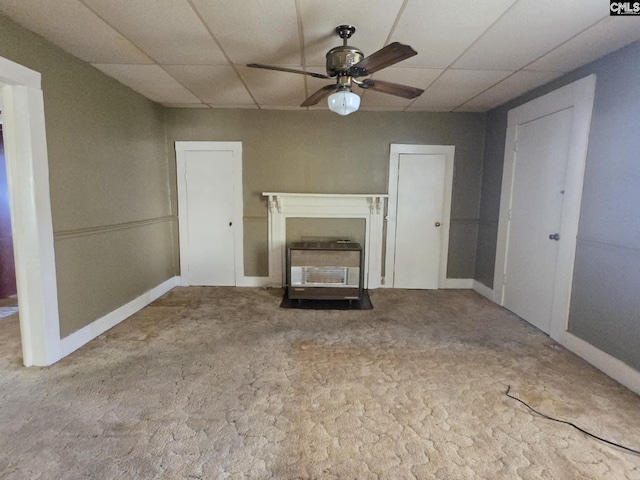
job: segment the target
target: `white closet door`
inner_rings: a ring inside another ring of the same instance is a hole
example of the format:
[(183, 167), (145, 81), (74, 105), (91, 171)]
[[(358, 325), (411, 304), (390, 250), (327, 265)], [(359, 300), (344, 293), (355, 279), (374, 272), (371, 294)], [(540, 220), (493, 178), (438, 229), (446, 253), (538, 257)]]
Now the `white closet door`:
[(443, 211), (446, 155), (440, 154), (400, 154), (398, 172), (395, 250), (394, 288), (437, 289), (439, 284), (441, 239), (441, 225), (443, 221)]
[(233, 210), (233, 154), (228, 151), (188, 151), (186, 157), (186, 165), (188, 244), (189, 281), (191, 285), (206, 285), (229, 286), (235, 285)]
[(176, 142), (178, 201), (179, 221), (181, 285), (224, 286), (234, 286), (244, 280), (242, 253), (242, 151), (240, 142)]
[(510, 110), (508, 114), (493, 288), (496, 301), (563, 344), (567, 330), (580, 210), (589, 132), (596, 80), (594, 75), (579, 80)]
[(546, 333), (550, 332), (551, 313), (553, 302), (559, 244), (562, 240), (560, 236), (570, 133), (574, 109), (567, 109), (520, 125), (517, 132), (517, 151), (515, 152), (512, 203), (509, 228), (504, 297), (504, 306)]

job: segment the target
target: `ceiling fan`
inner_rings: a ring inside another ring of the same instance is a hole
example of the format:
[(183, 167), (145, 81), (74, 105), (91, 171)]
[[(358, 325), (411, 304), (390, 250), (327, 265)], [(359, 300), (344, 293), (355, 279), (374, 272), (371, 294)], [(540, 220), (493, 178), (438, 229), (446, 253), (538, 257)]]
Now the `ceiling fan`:
[(339, 25), (335, 30), (339, 37), (343, 39), (343, 45), (330, 49), (326, 55), (326, 74), (275, 66), (252, 63), (246, 66), (251, 67), (307, 75), (317, 78), (326, 79), (336, 78), (336, 83), (324, 86), (306, 99), (300, 106), (307, 107), (317, 104), (321, 100), (328, 96), (328, 105), (331, 110), (342, 115), (347, 115), (357, 110), (360, 103), (360, 97), (351, 91), (354, 84), (364, 89), (397, 96), (408, 99), (413, 99), (422, 94), (424, 90), (417, 88), (370, 78), (359, 80), (358, 77), (364, 77), (418, 54), (412, 47), (396, 42), (391, 43), (367, 57), (358, 48), (347, 45), (347, 41), (355, 33), (356, 27), (349, 25)]

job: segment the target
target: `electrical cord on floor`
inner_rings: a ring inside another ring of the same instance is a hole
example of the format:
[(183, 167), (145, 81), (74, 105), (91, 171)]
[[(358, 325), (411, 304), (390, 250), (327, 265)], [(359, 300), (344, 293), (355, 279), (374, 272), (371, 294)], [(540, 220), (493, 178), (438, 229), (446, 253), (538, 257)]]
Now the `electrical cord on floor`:
[(613, 446), (620, 448), (636, 455), (640, 455), (640, 451), (630, 448), (614, 442), (610, 441), (598, 436), (591, 433), (581, 428), (570, 422), (554, 418), (547, 415), (538, 411), (522, 400), (510, 394), (511, 385), (508, 385), (505, 395), (521, 403), (538, 415), (550, 420), (560, 423), (568, 425), (589, 436), (593, 438)]

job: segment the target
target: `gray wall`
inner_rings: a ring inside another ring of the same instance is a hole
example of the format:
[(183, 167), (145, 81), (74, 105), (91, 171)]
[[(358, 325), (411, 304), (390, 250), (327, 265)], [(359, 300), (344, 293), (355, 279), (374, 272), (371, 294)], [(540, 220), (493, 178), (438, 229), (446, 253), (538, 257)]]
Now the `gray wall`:
[(640, 42), (636, 42), (497, 109), (488, 113), (482, 185), (481, 218), (476, 263), (476, 279), (487, 285), (492, 286), (502, 169), (508, 110), (575, 80), (594, 73), (598, 76), (589, 141), (570, 312), (569, 331), (577, 336), (635, 368), (640, 370), (640, 238), (640, 84)]
[(267, 206), (261, 192), (342, 193), (387, 193), (390, 143), (455, 145), (455, 166), (452, 204), (448, 277), (453, 278), (474, 278), (481, 171), (481, 156), (486, 118), (483, 114), (357, 112), (347, 117), (341, 117), (331, 112), (309, 111), (207, 110), (196, 109), (168, 109), (166, 113), (168, 144), (174, 166), (174, 141), (243, 141), (244, 247), (245, 274), (249, 276), (268, 276), (267, 227)]
[(172, 217), (163, 112), (162, 108), (86, 64), (0, 15), (0, 55), (41, 73), (45, 110), (61, 333), (63, 337), (121, 306), (176, 274), (175, 243), (175, 221)]

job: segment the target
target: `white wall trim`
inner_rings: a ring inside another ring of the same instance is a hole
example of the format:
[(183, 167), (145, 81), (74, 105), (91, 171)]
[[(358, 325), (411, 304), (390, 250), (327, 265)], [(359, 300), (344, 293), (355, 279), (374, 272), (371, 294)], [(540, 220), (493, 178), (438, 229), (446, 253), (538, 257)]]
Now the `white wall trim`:
[(392, 288), (394, 281), (393, 273), (395, 269), (395, 245), (396, 241), (395, 230), (395, 214), (397, 207), (398, 194), (397, 189), (398, 179), (399, 159), (401, 154), (424, 154), (445, 155), (445, 169), (443, 209), (441, 220), (441, 240), (439, 274), (438, 284), (439, 288), (447, 288), (447, 276), (450, 224), (454, 166), (455, 146), (445, 145), (423, 145), (401, 144), (391, 144), (390, 149), (389, 172), (387, 228), (385, 262), (385, 283), (388, 288)]
[(566, 331), (562, 338), (556, 340), (562, 345), (585, 360), (592, 365), (620, 383), (636, 393), (640, 396), (640, 371), (636, 370), (623, 362), (574, 335)]
[(514, 155), (518, 126), (522, 124), (548, 114), (573, 107), (573, 117), (569, 146), (564, 201), (560, 233), (562, 240), (559, 244), (558, 257), (555, 278), (555, 290), (551, 315), (550, 332), (551, 338), (559, 339), (567, 329), (579, 217), (592, 109), (594, 100), (596, 79), (595, 75), (590, 75), (509, 111), (505, 146), (503, 180), (501, 194), (494, 276), (494, 300), (500, 305), (504, 305), (505, 277), (509, 236), (511, 202), (515, 168)]
[(472, 279), (458, 279), (446, 278), (446, 284), (445, 288), (450, 289), (472, 289), (474, 280)]
[(486, 298), (492, 301), (496, 301), (494, 299), (494, 293), (493, 289), (476, 280), (473, 280), (473, 290), (475, 291)]
[(268, 285), (274, 287), (284, 286), (286, 275), (286, 218), (360, 218), (365, 220), (364, 271), (364, 288), (373, 289), (380, 287), (382, 266), (382, 241), (384, 206), (387, 194), (328, 194), (265, 192), (262, 195), (268, 197), (269, 228), (268, 233), (269, 257), (269, 274)]
[(10, 85), (20, 85), (35, 89), (41, 89), (41, 75), (40, 73), (18, 64), (10, 60), (0, 57), (0, 82)]
[(186, 151), (231, 151), (233, 156), (233, 180), (234, 184), (233, 201), (234, 210), (233, 215), (234, 233), (235, 269), (235, 281), (237, 286), (244, 282), (243, 202), (242, 165), (242, 142), (175, 141), (177, 180), (178, 206), (178, 223), (180, 243), (180, 258), (181, 286), (190, 286), (188, 267), (188, 256), (187, 252), (188, 238), (188, 228), (185, 220), (187, 216), (186, 179)]
[(62, 356), (66, 356), (75, 351), (108, 330), (117, 325), (171, 290), (179, 284), (179, 277), (173, 277), (141, 295), (135, 299), (111, 312), (77, 331), (69, 335), (61, 340), (61, 348)]
[(13, 237), (23, 356), (24, 366), (44, 366), (52, 364), (61, 358), (59, 317), (53, 231), (50, 198), (48, 161), (43, 94), (40, 88), (41, 74), (0, 56), (0, 95), (3, 113), (6, 161), (11, 209), (12, 233)]

